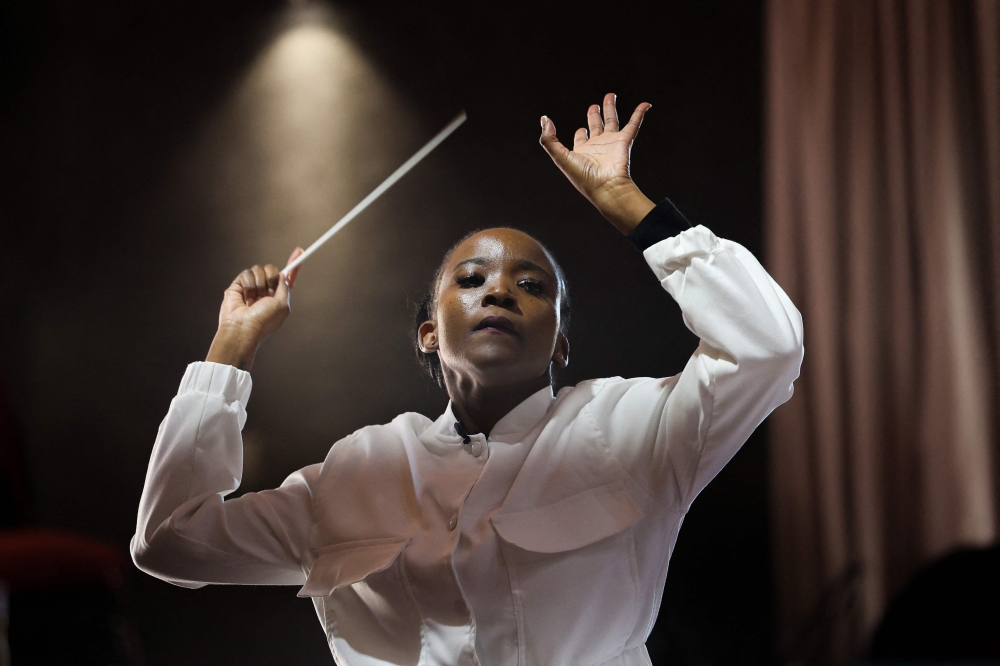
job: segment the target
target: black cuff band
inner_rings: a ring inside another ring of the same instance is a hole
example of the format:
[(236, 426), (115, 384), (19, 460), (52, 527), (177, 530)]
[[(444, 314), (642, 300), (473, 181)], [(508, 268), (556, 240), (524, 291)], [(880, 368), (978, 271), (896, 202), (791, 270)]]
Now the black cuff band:
[(660, 241), (678, 234), (692, 226), (676, 207), (669, 199), (665, 198), (648, 213), (634, 230), (627, 237), (634, 245), (641, 252)]

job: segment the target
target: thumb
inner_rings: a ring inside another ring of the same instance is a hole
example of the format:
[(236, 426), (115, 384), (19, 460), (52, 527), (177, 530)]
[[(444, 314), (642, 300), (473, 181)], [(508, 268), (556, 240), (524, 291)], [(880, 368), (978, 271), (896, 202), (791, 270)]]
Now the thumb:
[(279, 302), (290, 308), (291, 288), (292, 277), (279, 274), (278, 286), (275, 290), (274, 298)]
[[(288, 283), (287, 288), (290, 289), (294, 288), (294, 283), (301, 267), (301, 265), (295, 268), (288, 273)], [(305, 251), (300, 247), (296, 247), (290, 255), (286, 265), (294, 260), (301, 255)]]
[(564, 164), (570, 151), (558, 140), (556, 133), (556, 129), (553, 122), (546, 116), (542, 116), (540, 120), (542, 131), (539, 141), (542, 146), (556, 164), (560, 166)]

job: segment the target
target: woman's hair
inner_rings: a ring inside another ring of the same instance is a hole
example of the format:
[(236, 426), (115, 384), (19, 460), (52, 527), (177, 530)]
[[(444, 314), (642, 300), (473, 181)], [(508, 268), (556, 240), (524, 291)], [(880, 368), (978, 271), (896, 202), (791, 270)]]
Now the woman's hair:
[[(418, 329), (421, 324), (433, 318), (436, 307), (436, 298), (440, 282), (444, 269), (455, 249), (470, 237), (487, 229), (476, 229), (463, 236), (446, 252), (431, 281), (429, 289), (416, 308), (413, 329), (411, 333), (418, 362), (430, 376), (442, 389), (446, 388), (438, 352), (428, 353), (421, 350), (418, 343)], [(528, 233), (542, 248), (555, 271), (559, 296), (560, 331), (564, 336), (568, 336), (571, 307), (568, 283), (561, 267), (547, 247)], [(499, 227), (513, 229), (513, 227)]]

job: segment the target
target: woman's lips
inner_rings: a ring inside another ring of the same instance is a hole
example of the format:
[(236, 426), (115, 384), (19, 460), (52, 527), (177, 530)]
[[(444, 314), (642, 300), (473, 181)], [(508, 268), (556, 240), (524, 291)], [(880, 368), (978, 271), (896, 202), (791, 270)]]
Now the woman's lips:
[(508, 318), (497, 316), (487, 316), (472, 330), (477, 331), (483, 331), (494, 334), (507, 334), (517, 336), (518, 333), (513, 323)]

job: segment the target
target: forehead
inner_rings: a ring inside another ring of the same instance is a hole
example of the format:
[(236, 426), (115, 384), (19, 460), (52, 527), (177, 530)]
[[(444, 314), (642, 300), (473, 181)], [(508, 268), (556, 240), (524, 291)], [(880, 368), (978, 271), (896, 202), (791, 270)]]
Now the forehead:
[(538, 265), (554, 274), (554, 269), (545, 251), (538, 241), (526, 233), (514, 229), (496, 228), (481, 231), (471, 236), (457, 246), (448, 259), (446, 268), (452, 268), (464, 261), (474, 258), (481, 258), (493, 263), (506, 263), (526, 260)]

